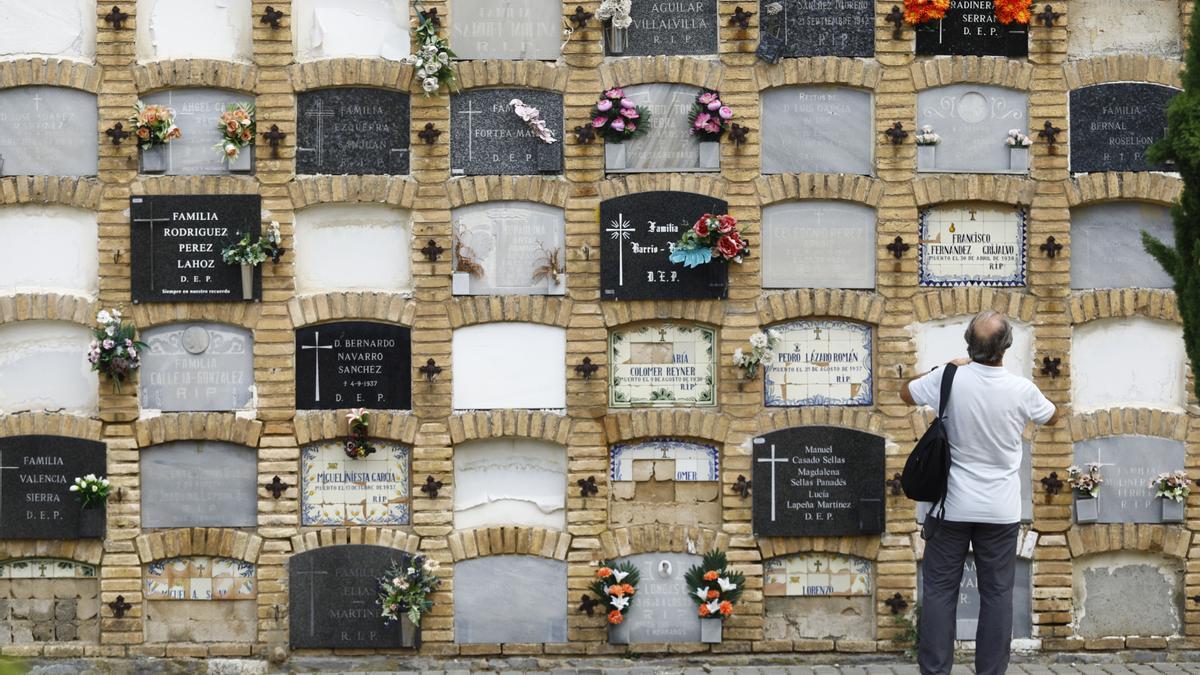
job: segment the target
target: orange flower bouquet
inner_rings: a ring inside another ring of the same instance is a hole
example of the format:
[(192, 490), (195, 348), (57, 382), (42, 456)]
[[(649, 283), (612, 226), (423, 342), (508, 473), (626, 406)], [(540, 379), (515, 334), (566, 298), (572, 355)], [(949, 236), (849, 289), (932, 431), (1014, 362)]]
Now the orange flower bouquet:
[(222, 140), (213, 147), (231, 160), (237, 159), (242, 149), (253, 145), (256, 129), (255, 118), (255, 109), (254, 104), (238, 103), (228, 105), (226, 111), (219, 118), (217, 126), (222, 135)]
[(601, 599), (607, 611), (606, 619), (608, 624), (615, 625), (621, 624), (632, 603), (640, 579), (638, 569), (629, 563), (616, 563), (609, 561), (603, 561), (590, 588), (591, 592)]
[(157, 145), (164, 145), (173, 140), (181, 137), (181, 130), (174, 124), (175, 111), (169, 107), (158, 105), (147, 105), (140, 100), (136, 102), (134, 114), (128, 120), (133, 126), (138, 146), (143, 150), (149, 150)]
[(691, 567), (684, 577), (692, 600), (697, 603), (699, 616), (706, 619), (723, 619), (733, 614), (735, 604), (740, 598), (744, 585), (744, 576), (740, 573), (729, 569), (726, 554), (718, 549), (705, 554), (700, 565)]
[(918, 25), (943, 19), (949, 7), (950, 0), (904, 0), (904, 21), (911, 25)]
[(1004, 24), (1016, 23), (1022, 25), (1029, 25), (1031, 18), (1031, 12), (1032, 0), (994, 0), (994, 5), (995, 15), (998, 22)]

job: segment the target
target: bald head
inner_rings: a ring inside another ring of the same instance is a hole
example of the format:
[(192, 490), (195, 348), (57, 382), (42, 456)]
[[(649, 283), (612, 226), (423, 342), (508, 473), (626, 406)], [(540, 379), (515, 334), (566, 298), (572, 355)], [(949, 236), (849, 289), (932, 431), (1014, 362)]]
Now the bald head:
[(1006, 317), (1001, 313), (991, 310), (985, 310), (974, 317), (969, 324), (964, 335), (967, 345), (968, 356), (973, 361), (988, 365), (999, 365), (1007, 349), (1012, 346), (1013, 336), (1011, 327)]

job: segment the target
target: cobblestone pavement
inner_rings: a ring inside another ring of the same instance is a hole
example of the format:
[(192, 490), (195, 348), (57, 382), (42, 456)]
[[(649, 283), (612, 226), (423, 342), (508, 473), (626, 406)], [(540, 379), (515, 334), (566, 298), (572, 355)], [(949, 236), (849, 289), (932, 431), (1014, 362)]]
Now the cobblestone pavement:
[[(523, 675), (529, 673), (548, 673), (552, 675), (809, 675), (919, 675), (919, 669), (914, 664), (899, 663), (859, 666), (780, 666), (760, 667), (748, 666), (726, 667), (673, 667), (668, 665), (644, 666), (625, 668), (600, 668), (554, 669), (543, 671), (519, 671), (515, 670), (485, 671), (505, 675)], [(1015, 664), (1008, 669), (1008, 674), (1049, 675), (1085, 673), (1103, 675), (1178, 673), (1200, 673), (1200, 663), (1163, 663), (1159, 664), (1057, 664), (1049, 665)], [(457, 671), (421, 671), (420, 675), (468, 675), (482, 671), (461, 670)], [(385, 671), (336, 671), (345, 675), (384, 675)], [(975, 669), (965, 666), (957, 666), (951, 675), (971, 675)], [(417, 675), (418, 671), (400, 671), (401, 675)], [(388, 675), (393, 675), (394, 671), (386, 671)]]

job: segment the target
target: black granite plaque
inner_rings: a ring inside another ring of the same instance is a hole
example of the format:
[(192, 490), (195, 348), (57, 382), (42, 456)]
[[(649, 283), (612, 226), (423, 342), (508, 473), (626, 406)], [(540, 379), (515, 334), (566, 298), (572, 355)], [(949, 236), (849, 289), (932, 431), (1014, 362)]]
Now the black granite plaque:
[(385, 623), (378, 600), (380, 590), (378, 582), (394, 561), (399, 564), (408, 561), (408, 554), (389, 547), (370, 545), (337, 545), (314, 549), (291, 556), (288, 563), (290, 646), (295, 649), (312, 648), (401, 648), (401, 628), (399, 622)]
[(307, 326), (296, 331), (296, 408), (300, 410), (354, 408), (360, 407), (385, 410), (406, 410), (411, 408), (411, 351), (410, 328), (384, 323), (353, 321)]
[[(505, 88), (471, 90), (451, 95), (451, 167), (453, 175), (530, 175), (544, 173), (562, 173), (563, 99), (560, 93), (541, 90)], [(548, 152), (545, 145), (515, 113), (510, 103), (514, 98), (536, 108), (556, 139)]]
[(621, 55), (626, 56), (689, 55), (716, 54), (718, 41), (717, 0), (662, 0), (651, 2), (634, 2), (629, 13), (633, 23), (627, 30), (627, 44)]
[[(777, 54), (787, 57), (840, 56), (845, 57), (870, 57), (875, 55), (875, 9), (873, 0), (760, 0), (760, 40), (777, 45), (783, 43)], [(773, 13), (774, 6), (780, 8)], [(768, 35), (775, 40), (767, 40)]]
[(104, 536), (105, 510), (103, 505), (85, 510), (69, 489), (76, 478), (91, 474), (103, 477), (106, 473), (106, 459), (105, 444), (95, 441), (61, 436), (31, 435), (0, 438), (0, 539), (65, 539), (100, 538)]
[(950, 0), (950, 6), (943, 19), (918, 26), (916, 33), (916, 54), (921, 55), (958, 55), (1024, 57), (1028, 56), (1028, 26), (1016, 24), (1003, 25), (996, 20), (993, 0)]
[[(241, 265), (228, 265), (222, 259), (221, 252), (224, 247), (237, 241), (249, 230), (256, 239), (261, 233), (261, 195), (145, 195), (131, 197), (131, 234), (132, 300), (136, 302), (237, 301), (243, 300)], [(261, 299), (261, 266), (255, 266), (252, 298)]]
[(871, 434), (841, 427), (812, 426), (786, 429), (767, 434), (753, 440), (753, 470), (752, 515), (754, 533), (759, 536), (850, 536), (883, 532), (884, 523), (884, 438)]
[(302, 93), (297, 96), (297, 174), (407, 174), (409, 170), (410, 134), (409, 129), (409, 95), (403, 92), (363, 87), (323, 89)]
[(1153, 165), (1146, 158), (1146, 148), (1165, 135), (1167, 125), (1166, 106), (1179, 90), (1162, 85), (1143, 83), (1113, 83), (1085, 87), (1070, 91), (1070, 166), (1072, 172), (1137, 171), (1174, 171), (1171, 165)]
[(699, 194), (669, 191), (659, 191), (634, 194), (603, 201), (600, 206), (602, 300), (725, 298), (729, 263), (713, 262), (691, 269), (668, 260), (672, 244), (705, 213), (722, 214), (727, 212), (726, 201)]

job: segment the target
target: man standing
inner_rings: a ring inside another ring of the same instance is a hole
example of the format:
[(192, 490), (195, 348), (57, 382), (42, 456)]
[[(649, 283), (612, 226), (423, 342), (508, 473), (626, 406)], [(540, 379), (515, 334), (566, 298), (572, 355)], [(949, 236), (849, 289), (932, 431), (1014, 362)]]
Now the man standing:
[[(973, 548), (980, 600), (975, 659), (977, 675), (1002, 675), (1008, 666), (1012, 632), (1012, 600), (1021, 509), (1019, 472), (1022, 456), (1022, 434), (1028, 423), (1053, 424), (1061, 418), (1055, 406), (1029, 380), (1012, 374), (1002, 367), (1004, 354), (1013, 342), (1012, 329), (1005, 315), (989, 310), (974, 316), (965, 333), (969, 358), (952, 361), (957, 366), (946, 410), (945, 426), (952, 454), (943, 521), (926, 544), (923, 566), (923, 594), (919, 630), (918, 662), (923, 675), (949, 675), (953, 664), (957, 604), (966, 555)], [(938, 409), (943, 369), (937, 368), (904, 384), (900, 397), (907, 403)]]

